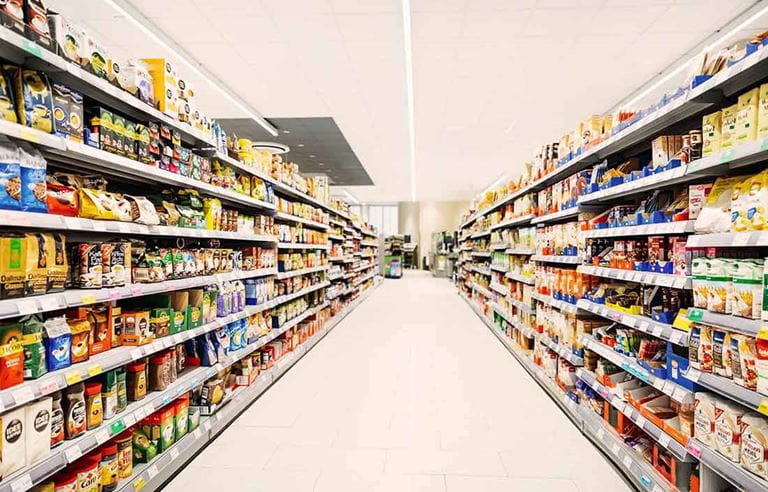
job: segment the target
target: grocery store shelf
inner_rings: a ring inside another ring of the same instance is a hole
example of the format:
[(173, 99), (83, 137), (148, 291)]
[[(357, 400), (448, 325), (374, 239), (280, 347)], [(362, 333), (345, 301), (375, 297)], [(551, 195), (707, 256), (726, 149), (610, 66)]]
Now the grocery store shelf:
[(490, 266), (490, 270), (495, 271), (502, 272), (506, 272), (508, 271), (508, 267), (507, 266), (503, 266), (491, 264)]
[(622, 471), (627, 474), (638, 490), (645, 490), (655, 492), (677, 490), (641, 456), (624, 442), (624, 440), (609, 423), (587, 406), (579, 406), (578, 410), (583, 422), (583, 431), (597, 446), (603, 450), (604, 455), (616, 463)]
[(741, 144), (735, 147), (721, 151), (694, 161), (688, 164), (688, 172), (692, 174), (700, 174), (704, 175), (725, 173), (728, 170), (735, 170), (745, 166), (768, 160), (768, 138), (764, 138)]
[(690, 453), (698, 458), (700, 462), (741, 490), (751, 492), (768, 490), (768, 481), (759, 477), (743, 468), (739, 463), (735, 463), (726, 458), (718, 452), (710, 448), (695, 438), (691, 438), (688, 443), (687, 448)]
[(284, 272), (278, 272), (276, 276), (279, 279), (283, 279), (317, 272), (324, 271), (328, 270), (329, 266), (327, 265), (323, 265), (316, 267), (312, 267), (296, 270)]
[(526, 224), (530, 223), (535, 216), (534, 214), (529, 214), (524, 216), (513, 218), (492, 226), (490, 228), (491, 231), (508, 227)]
[(329, 257), (329, 261), (333, 262), (342, 263), (350, 263), (354, 261), (354, 259), (350, 254), (346, 256)]
[(377, 247), (379, 246), (378, 242), (374, 241), (366, 241), (364, 240), (360, 242), (361, 247), (364, 246), (373, 247)]
[(320, 244), (300, 243), (278, 242), (278, 249), (307, 249), (326, 250), (330, 248), (330, 244)]
[(692, 391), (670, 380), (657, 377), (652, 374), (638, 363), (636, 359), (617, 352), (610, 347), (599, 342), (591, 335), (581, 334), (580, 340), (586, 349), (593, 351), (602, 357), (612, 362), (628, 373), (645, 383), (653, 386), (658, 390), (663, 392), (675, 400), (682, 403), (693, 403), (694, 398)]
[(491, 282), (490, 287), (491, 290), (493, 290), (503, 296), (507, 296), (509, 292), (507, 288), (505, 286), (495, 282)]
[(535, 314), (536, 311), (534, 306), (527, 304), (524, 302), (508, 296), (507, 300), (511, 305), (524, 312), (528, 314)]
[(344, 273), (340, 273), (338, 274), (333, 276), (329, 275), (328, 278), (329, 281), (334, 281), (339, 280), (344, 278)]
[(761, 320), (751, 319), (741, 317), (734, 315), (715, 313), (699, 308), (688, 308), (686, 316), (688, 320), (698, 323), (721, 328), (755, 337), (762, 326)]
[(490, 268), (488, 269), (482, 269), (473, 265), (470, 265), (465, 267), (467, 270), (478, 273), (483, 275), (490, 276), (491, 272)]
[(730, 379), (710, 373), (702, 372), (690, 366), (685, 373), (685, 377), (698, 384), (712, 391), (737, 402), (752, 410), (765, 414), (768, 412), (768, 397), (757, 392), (743, 387), (739, 385)]
[(563, 301), (555, 299), (553, 297), (535, 292), (532, 294), (532, 298), (539, 301), (571, 314), (578, 314), (579, 312), (577, 305), (573, 304)]
[(690, 181), (701, 178), (698, 176), (694, 176), (686, 173), (686, 166), (682, 165), (676, 168), (654, 174), (595, 192), (583, 195), (578, 198), (578, 204), (595, 204), (603, 202), (618, 201), (625, 200), (626, 196), (631, 196), (636, 194), (647, 193), (660, 188)]
[(606, 387), (597, 380), (595, 374), (583, 368), (578, 368), (576, 374), (577, 376), (590, 386), (603, 398), (633, 422), (641, 429), (674, 455), (677, 459), (686, 462), (692, 462), (696, 460), (686, 449), (686, 447), (653, 423), (649, 421), (635, 408), (623, 399), (623, 395), (613, 393), (610, 388)]
[(680, 289), (691, 289), (691, 278), (687, 276), (628, 270), (619, 269), (588, 265), (579, 265), (577, 269), (578, 272), (590, 275), (629, 281), (649, 285), (655, 285)]
[(509, 247), (508, 243), (498, 243), (494, 244), (490, 244), (488, 248), (495, 251), (497, 250), (501, 250), (506, 249)]
[(326, 230), (329, 229), (329, 225), (318, 222), (284, 212), (278, 211), (275, 214), (275, 219), (279, 219), (303, 224), (310, 227), (322, 230)]
[(551, 263), (572, 264), (579, 264), (582, 262), (582, 258), (579, 256), (570, 256), (548, 255), (542, 255), (536, 254), (532, 256), (533, 261), (538, 261)]
[(472, 239), (483, 238), (481, 237), (489, 236), (491, 233), (491, 229), (487, 229), (487, 230), (480, 231), (476, 233), (471, 234), (470, 237)]
[(583, 366), (583, 359), (575, 355), (568, 349), (545, 335), (541, 334), (538, 337), (542, 343), (555, 352), (562, 358), (564, 359), (574, 366)]
[(510, 279), (516, 281), (530, 285), (535, 285), (535, 279), (527, 277), (523, 275), (512, 272), (506, 272), (505, 277)]
[(493, 254), (491, 252), (473, 251), (471, 252), (471, 256), (482, 257), (489, 257)]
[(328, 238), (331, 240), (340, 241), (344, 241), (344, 237), (331, 234), (328, 234)]
[(573, 207), (544, 215), (534, 217), (531, 221), (532, 224), (537, 224), (542, 223), (553, 222), (573, 217), (578, 215), (581, 211), (577, 205)]
[(340, 221), (332, 217), (329, 220), (330, 224), (333, 225), (343, 228), (347, 227), (344, 221)]
[(353, 269), (354, 272), (357, 272), (365, 270), (370, 268), (374, 266), (376, 266), (376, 264), (368, 262), (370, 263), (363, 265), (361, 265)]
[(607, 228), (581, 231), (582, 237), (587, 238), (618, 237), (656, 235), (690, 233), (694, 231), (694, 220), (686, 220), (684, 221), (669, 222), (654, 224), (650, 224)]
[(374, 271), (357, 279), (353, 282), (353, 286), (356, 287), (362, 284), (366, 281), (378, 275), (378, 272)]
[(473, 282), (472, 285), (473, 290), (481, 294), (487, 298), (491, 299), (494, 298), (494, 294), (488, 290), (482, 287), (478, 284)]
[(27, 297), (19, 299), (8, 299), (0, 301), (0, 319), (58, 310), (103, 302), (107, 302), (165, 292), (200, 287), (227, 281), (267, 276), (276, 274), (276, 268), (266, 268), (248, 271), (239, 271), (153, 283), (132, 284), (122, 287), (95, 289), (69, 289), (61, 292)]
[(695, 234), (687, 237), (687, 248), (698, 247), (727, 247), (768, 246), (768, 231), (751, 231), (749, 232), (733, 232), (702, 234)]
[(152, 166), (78, 142), (65, 140), (66, 149), (44, 147), (40, 148), (44, 154), (52, 155), (54, 161), (68, 163), (91, 172), (95, 171), (118, 176), (145, 184), (149, 181), (159, 184), (166, 184), (195, 189), (203, 193), (220, 199), (226, 202), (233, 203), (271, 212), (275, 210), (274, 205), (231, 190), (218, 187), (201, 181)]
[(492, 301), (491, 306), (494, 312), (495, 312), (511, 325), (522, 332), (526, 337), (530, 338), (534, 338), (536, 334), (531, 328), (527, 326), (523, 323), (516, 320), (507, 312), (500, 306), (496, 303)]
[(506, 255), (507, 254), (514, 255), (532, 255), (536, 254), (534, 249), (516, 248), (509, 248), (505, 250)]
[(589, 301), (586, 299), (578, 299), (577, 306), (581, 309), (606, 318), (610, 320), (649, 334), (655, 337), (663, 339), (677, 345), (684, 347), (688, 347), (688, 333), (674, 328), (669, 324), (659, 322), (645, 316), (626, 313), (607, 306)]
[(0, 214), (0, 227), (17, 227), (93, 233), (93, 232), (114, 233), (129, 235), (140, 235), (213, 239), (229, 239), (241, 241), (264, 242), (274, 243), (278, 240), (273, 236), (251, 234), (240, 232), (234, 232), (155, 225), (147, 225), (130, 222), (126, 222), (106, 220), (98, 220), (43, 213), (10, 211), (2, 210)]

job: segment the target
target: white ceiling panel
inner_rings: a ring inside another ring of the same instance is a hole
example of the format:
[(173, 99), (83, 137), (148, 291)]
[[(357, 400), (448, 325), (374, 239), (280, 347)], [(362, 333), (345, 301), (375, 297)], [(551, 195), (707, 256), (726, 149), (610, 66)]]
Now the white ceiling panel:
[[(558, 138), (586, 116), (607, 110), (753, 4), (751, 0), (410, 0), (411, 16), (417, 199), (460, 200), (469, 199), (501, 174), (518, 175), (540, 145)], [(165, 0), (116, 0), (132, 4), (230, 88), (266, 117), (332, 116), (376, 185), (349, 189), (362, 201), (390, 202), (410, 199), (410, 162), (402, 0)], [(119, 56), (163, 56), (163, 51), (101, 0), (49, 0), (51, 6), (80, 21)], [(198, 89), (200, 108), (214, 116), (235, 117), (243, 115), (197, 76), (186, 76)]]

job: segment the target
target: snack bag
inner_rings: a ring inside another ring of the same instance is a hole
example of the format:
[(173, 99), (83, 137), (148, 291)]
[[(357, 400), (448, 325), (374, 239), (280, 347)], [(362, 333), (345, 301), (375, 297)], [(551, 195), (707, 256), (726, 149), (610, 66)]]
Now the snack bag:
[(747, 206), (749, 187), (751, 179), (746, 179), (746, 180), (733, 186), (731, 198), (731, 232), (741, 232), (749, 230), (749, 222), (747, 218)]
[(44, 157), (35, 149), (23, 143), (19, 149), (21, 188), (21, 209), (27, 211), (44, 213), (48, 212), (47, 197), (46, 175), (47, 163)]
[(7, 139), (0, 139), (0, 209), (17, 210), (21, 210), (22, 187), (20, 166), (18, 148)]
[(768, 228), (766, 208), (768, 208), (768, 170), (765, 170), (750, 178), (742, 188), (747, 187), (747, 196), (745, 197), (746, 213), (746, 219), (748, 226), (751, 230), (762, 230)]
[(744, 176), (735, 176), (737, 177), (718, 178), (715, 182), (695, 223), (694, 229), (700, 233), (731, 232), (731, 207), (733, 188), (747, 178)]

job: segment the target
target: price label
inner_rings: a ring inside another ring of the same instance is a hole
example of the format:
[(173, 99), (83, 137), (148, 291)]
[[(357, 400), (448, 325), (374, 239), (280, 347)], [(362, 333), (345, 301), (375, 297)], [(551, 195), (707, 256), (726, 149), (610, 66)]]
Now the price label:
[(11, 488), (12, 492), (23, 492), (28, 490), (32, 488), (33, 484), (31, 477), (28, 473), (23, 475), (13, 482), (12, 481)]
[(179, 457), (179, 453), (178, 449), (174, 447), (170, 451), (170, 458), (172, 462), (174, 460)]
[(639, 415), (638, 415), (635, 421), (636, 425), (641, 429), (645, 429), (644, 428), (647, 423), (647, 420), (643, 417)]
[(102, 373), (102, 369), (100, 365), (98, 364), (94, 364), (90, 366), (89, 366), (87, 370), (87, 373), (92, 377)]
[[(42, 51), (41, 47), (37, 44), (25, 38), (22, 43), (22, 48), (28, 53), (38, 58), (42, 58)], [(29, 487), (31, 489), (31, 483)]]
[(105, 429), (102, 429), (95, 434), (95, 438), (98, 444), (102, 444), (108, 440), (109, 440), (110, 436), (109, 432)]
[(759, 412), (765, 415), (768, 415), (768, 398), (763, 398), (760, 402), (757, 409), (758, 411)]
[(66, 449), (64, 453), (68, 463), (72, 463), (82, 456), (82, 452), (78, 445), (74, 445)]
[(59, 297), (52, 297), (42, 296), (39, 300), (41, 305), (42, 311), (50, 311), (57, 310), (63, 307), (59, 301)]
[(38, 386), (39, 391), (43, 395), (49, 394), (58, 390), (59, 386), (55, 378), (49, 378), (40, 382)]
[(117, 421), (113, 422), (110, 426), (110, 431), (112, 435), (116, 435), (123, 431), (126, 427), (122, 419), (118, 419)]
[(206, 432), (210, 431), (211, 427), (211, 424), (209, 420), (207, 420), (202, 424), (202, 428), (204, 432)]
[(147, 475), (150, 481), (151, 480), (158, 474), (158, 470), (156, 466), (157, 465), (153, 465), (148, 468), (147, 469)]
[(638, 325), (638, 329), (642, 331), (647, 332), (649, 328), (650, 324), (646, 321), (641, 321)]
[(668, 448), (671, 441), (671, 436), (665, 433), (661, 433), (658, 439), (658, 441), (663, 447)]
[(721, 163), (725, 163), (729, 162), (734, 159), (735, 153), (735, 149), (730, 149), (725, 151), (721, 152), (720, 161)]
[(25, 386), (12, 392), (14, 401), (18, 405), (25, 403), (34, 399), (34, 395), (31, 386)]
[(676, 386), (672, 394), (672, 398), (678, 401), (683, 402), (687, 394), (686, 389), (685, 391), (682, 387)]
[(636, 321), (633, 317), (626, 315), (622, 315), (621, 318), (621, 323), (627, 326), (634, 327), (635, 327), (636, 323)]
[(144, 476), (137, 477), (133, 484), (135, 492), (138, 492), (143, 489), (145, 485), (145, 481), (143, 477)]
[(689, 441), (686, 448), (689, 453), (696, 458), (699, 459), (701, 458), (702, 450), (698, 443), (693, 441), (694, 440), (689, 440)]
[(79, 372), (75, 371), (71, 371), (65, 375), (65, 379), (67, 383), (67, 385), (72, 385), (82, 381), (82, 377)]
[(618, 443), (614, 443), (612, 447), (612, 452), (617, 456), (619, 455), (620, 449), (621, 449), (619, 444)]
[(126, 428), (130, 427), (135, 424), (136, 420), (136, 416), (133, 414), (129, 414), (122, 418), (123, 424)]
[(96, 297), (92, 295), (85, 295), (80, 298), (80, 303), (84, 305), (97, 303), (97, 301)]
[(633, 462), (632, 458), (628, 455), (625, 455), (622, 462), (627, 469), (630, 469)]
[(661, 337), (661, 336), (663, 332), (663, 327), (659, 326), (654, 326), (652, 330), (652, 332), (653, 336), (657, 337)]
[(685, 374), (685, 377), (691, 381), (694, 382), (698, 382), (699, 379), (701, 375), (701, 372), (697, 369), (691, 367), (690, 366), (688, 370)]
[(195, 440), (199, 439), (202, 435), (203, 432), (201, 428), (198, 427), (192, 434)]
[(19, 315), (24, 316), (29, 314), (38, 312), (37, 304), (35, 300), (16, 300), (15, 303), (19, 312)]
[(664, 393), (671, 396), (674, 391), (675, 387), (675, 385), (674, 384), (670, 382), (665, 380), (663, 385), (661, 389)]
[(131, 358), (135, 361), (143, 356), (143, 352), (142, 349), (132, 349), (130, 353)]
[(133, 285), (130, 290), (131, 294), (131, 296), (138, 297), (136, 296), (141, 296), (143, 295), (143, 291), (141, 287), (137, 285)]

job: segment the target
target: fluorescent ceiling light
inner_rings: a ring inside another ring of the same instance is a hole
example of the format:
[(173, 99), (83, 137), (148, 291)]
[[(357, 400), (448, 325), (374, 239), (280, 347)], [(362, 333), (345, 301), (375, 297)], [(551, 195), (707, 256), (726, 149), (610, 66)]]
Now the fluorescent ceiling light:
[(414, 104), (413, 85), (412, 58), (411, 15), (411, 9), (410, 0), (402, 0), (403, 29), (404, 37), (404, 47), (405, 65), (408, 119), (409, 148), (411, 193), (411, 201), (416, 201), (416, 177), (415, 148)]
[(157, 43), (169, 52), (204, 80), (224, 97), (273, 136), (278, 136), (277, 130), (262, 116), (256, 113), (222, 84), (221, 80), (213, 80), (214, 78), (200, 63), (189, 59), (188, 55), (184, 55), (176, 43), (171, 40), (167, 41), (162, 36), (158, 35), (156, 26), (150, 27), (151, 22), (126, 0), (103, 0), (109, 5)]
[(353, 204), (359, 205), (360, 203), (358, 199), (346, 189), (342, 189), (342, 191)]
[(762, 9), (755, 13), (710, 44), (705, 47), (696, 55), (689, 57), (688, 61), (680, 65), (674, 70), (652, 84), (630, 100), (625, 103), (621, 103), (616, 107), (631, 107), (672, 78), (677, 75), (693, 63), (699, 60), (702, 55), (709, 52), (716, 47), (732, 37), (737, 33), (768, 12), (768, 6), (762, 7)]

